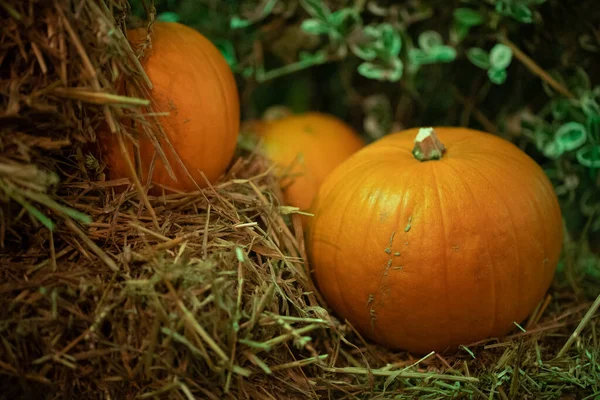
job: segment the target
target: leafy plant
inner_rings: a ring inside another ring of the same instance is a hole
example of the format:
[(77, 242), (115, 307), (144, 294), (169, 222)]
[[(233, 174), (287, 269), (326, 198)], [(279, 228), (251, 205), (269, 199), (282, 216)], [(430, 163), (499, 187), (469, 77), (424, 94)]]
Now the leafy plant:
[(476, 66), (487, 71), (488, 78), (493, 83), (499, 85), (505, 82), (507, 75), (506, 71), (512, 60), (512, 52), (510, 48), (504, 44), (498, 43), (491, 49), (489, 53), (478, 47), (473, 47), (468, 50), (466, 54), (469, 60)]
[(589, 78), (584, 70), (578, 68), (577, 73), (578, 78), (571, 83), (576, 91), (577, 97), (566, 99), (555, 94), (545, 85), (546, 90), (552, 98), (535, 120), (532, 139), (536, 145), (548, 158), (556, 160), (567, 155), (573, 156), (581, 165), (590, 169), (594, 174), (596, 169), (600, 168), (600, 86), (591, 89)]
[(349, 50), (356, 56), (363, 61), (358, 67), (358, 72), (365, 77), (378, 80), (398, 81), (403, 75), (404, 64), (399, 58), (402, 42), (399, 32), (390, 23), (384, 23), (373, 25), (363, 26), (360, 14), (353, 8), (345, 8), (332, 12), (321, 2), (317, 0), (305, 0), (302, 4), (312, 17), (303, 21), (302, 27), (306, 32), (316, 35), (326, 34), (331, 42), (337, 49), (337, 55), (344, 56)]
[[(600, 167), (600, 86), (592, 87), (587, 73), (579, 67), (568, 79), (562, 78), (561, 74), (555, 73), (557, 80), (567, 87), (572, 96), (567, 98), (553, 90), (546, 83), (543, 86), (550, 99), (540, 112), (522, 123), (522, 132), (551, 163), (546, 168), (546, 173), (551, 177), (556, 191), (561, 198), (563, 208), (572, 210), (582, 219), (586, 219), (586, 230), (593, 232), (600, 232), (600, 183), (598, 171)], [(574, 223), (570, 217), (567, 222), (572, 228)]]
[(408, 55), (410, 62), (416, 66), (437, 63), (446, 63), (454, 61), (456, 57), (456, 50), (452, 47), (443, 44), (442, 36), (437, 32), (429, 30), (424, 32), (419, 35), (418, 40), (419, 47), (410, 49)]
[(157, 16), (157, 21), (166, 22), (179, 22), (180, 20), (180, 15), (174, 12), (167, 11), (169, 12), (164, 12), (158, 15)]
[(456, 42), (460, 42), (468, 35), (472, 28), (481, 25), (485, 22), (484, 16), (478, 11), (470, 8), (462, 7), (454, 10), (453, 14), (454, 20), (453, 32), (456, 37)]
[(495, 0), (495, 9), (500, 15), (512, 18), (517, 21), (523, 23), (533, 23), (533, 13), (530, 7), (534, 5), (538, 5), (543, 3), (547, 0)]
[(233, 16), (230, 21), (230, 28), (235, 29), (245, 28), (254, 24), (269, 16), (273, 10), (278, 1), (279, 0), (268, 0), (261, 9), (254, 13), (253, 17), (249, 19), (243, 19), (237, 16)]

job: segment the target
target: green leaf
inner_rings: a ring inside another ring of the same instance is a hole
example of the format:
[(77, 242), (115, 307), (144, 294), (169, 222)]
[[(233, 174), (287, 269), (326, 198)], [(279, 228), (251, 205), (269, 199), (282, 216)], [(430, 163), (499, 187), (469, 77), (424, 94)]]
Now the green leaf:
[(462, 26), (470, 27), (479, 25), (483, 23), (483, 18), (481, 14), (477, 11), (469, 8), (458, 8), (454, 10), (453, 16)]
[(375, 59), (377, 55), (377, 52), (372, 43), (362, 44), (358, 45), (351, 43), (349, 46), (351, 51), (358, 57), (366, 61), (371, 61)]
[(452, 62), (456, 57), (456, 51), (453, 47), (447, 46), (440, 46), (434, 48), (428, 52), (422, 50), (417, 48), (410, 49), (408, 53), (408, 57), (411, 64), (418, 65), (424, 65), (438, 63), (443, 63)]
[(447, 46), (440, 46), (434, 48), (430, 50), (430, 55), (438, 62), (448, 63), (455, 60), (457, 55), (456, 51), (453, 47)]
[(577, 66), (573, 73), (569, 74), (566, 80), (566, 84), (568, 88), (572, 88), (576, 91), (590, 91), (592, 88), (590, 79), (587, 73), (583, 67)]
[(533, 20), (533, 15), (530, 9), (525, 4), (517, 3), (513, 3), (511, 9), (511, 16), (516, 20), (520, 22), (527, 23), (531, 23)]
[(361, 18), (359, 13), (353, 8), (344, 8), (334, 12), (330, 14), (327, 20), (339, 33), (345, 36), (349, 32), (351, 32), (354, 27), (361, 22)]
[(488, 53), (484, 50), (480, 48), (476, 47), (472, 47), (467, 50), (466, 55), (470, 62), (476, 66), (483, 69), (487, 69), (490, 67), (490, 63)]
[(232, 17), (230, 21), (230, 27), (233, 29), (239, 29), (247, 27), (265, 18), (270, 15), (276, 5), (278, 0), (270, 0), (263, 8), (259, 15), (254, 17), (252, 20), (244, 20), (236, 16)]
[(506, 69), (510, 65), (512, 58), (512, 50), (507, 46), (498, 42), (491, 50), (489, 56), (489, 62), (492, 68), (499, 70)]
[(409, 62), (416, 66), (422, 65), (433, 64), (437, 61), (435, 54), (430, 54), (420, 49), (416, 48), (411, 48), (408, 53)]
[(230, 27), (233, 29), (239, 29), (244, 28), (249, 26), (253, 23), (252, 22), (248, 20), (244, 20), (236, 16), (235, 16), (231, 18), (230, 23)]
[(579, 149), (576, 153), (576, 158), (580, 164), (589, 168), (600, 168), (600, 145), (595, 145), (589, 144)]
[(582, 96), (581, 101), (580, 99), (581, 104), (581, 108), (584, 113), (588, 117), (600, 115), (600, 106), (598, 103), (595, 92), (588, 92)]
[(328, 20), (331, 13), (325, 4), (324, 0), (302, 0), (302, 5), (305, 10), (311, 15), (315, 18), (320, 19), (324, 21)]
[(382, 33), (378, 24), (377, 26), (370, 25), (363, 27), (363, 34), (374, 41), (380, 38), (382, 34)]
[(555, 135), (555, 140), (561, 147), (565, 151), (571, 151), (576, 149), (582, 146), (587, 140), (587, 132), (585, 127), (581, 124), (577, 122), (569, 122), (562, 125), (557, 131)]
[(301, 29), (310, 34), (314, 35), (318, 35), (328, 33), (332, 28), (324, 22), (320, 20), (316, 19), (305, 19), (301, 25)]
[(419, 47), (426, 52), (428, 52), (433, 48), (443, 45), (443, 40), (441, 35), (435, 31), (430, 30), (423, 32), (419, 35), (418, 40)]
[(299, 60), (303, 62), (316, 64), (323, 61), (323, 60), (327, 58), (327, 57), (326, 53), (322, 51), (318, 51), (314, 53), (307, 52), (302, 50), (299, 54)]
[(381, 81), (385, 80), (386, 71), (385, 67), (369, 62), (364, 62), (359, 65), (357, 69), (358, 73), (367, 78), (377, 80), (381, 80)]
[(379, 54), (384, 58), (396, 58), (400, 52), (402, 45), (401, 37), (398, 31), (389, 24), (385, 23), (375, 26), (365, 26), (362, 32), (366, 39), (362, 41), (358, 44), (350, 43), (350, 48), (352, 52), (360, 58), (366, 61), (373, 61)]
[(544, 147), (548, 142), (549, 140), (550, 134), (545, 130), (543, 125), (538, 125), (534, 130), (533, 134), (534, 138), (534, 142), (538, 150), (542, 151)]
[(236, 65), (237, 61), (235, 50), (232, 43), (228, 40), (215, 40), (214, 43), (221, 53), (230, 67), (232, 68)]
[(357, 71), (363, 76), (372, 79), (382, 81), (398, 81), (402, 77), (403, 71), (403, 62), (399, 59), (394, 59), (391, 66), (386, 66), (369, 62), (364, 62), (359, 65)]
[(390, 24), (386, 23), (379, 24), (379, 30), (381, 33), (380, 41), (377, 42), (376, 47), (377, 47), (386, 54), (391, 57), (397, 57), (400, 52), (402, 44), (401, 37), (398, 31)]
[(404, 70), (404, 65), (402, 61), (398, 58), (396, 58), (392, 60), (392, 68), (388, 77), (388, 80), (394, 82), (400, 80), (403, 74)]
[(269, 3), (266, 4), (261, 15), (262, 15), (263, 18), (269, 16), (272, 12), (276, 5), (278, 0), (270, 0)]
[(157, 20), (159, 21), (166, 22), (178, 22), (180, 21), (180, 17), (177, 13), (173, 12), (163, 12), (157, 16)]
[(511, 17), (516, 20), (520, 22), (527, 23), (531, 23), (533, 20), (532, 12), (527, 6), (526, 4), (515, 2), (512, 0), (496, 0), (496, 10), (500, 15)]
[(511, 12), (510, 7), (507, 1), (508, 0), (497, 0), (495, 8), (496, 12), (502, 15), (506, 16), (510, 16)]
[(553, 118), (558, 121), (560, 121), (564, 119), (568, 116), (571, 105), (570, 101), (566, 99), (561, 98), (555, 100), (551, 102), (551, 107)]
[(492, 67), (488, 71), (488, 76), (491, 82), (498, 85), (504, 83), (507, 77), (507, 73), (505, 69), (496, 69)]
[(586, 123), (586, 128), (588, 132), (588, 136), (591, 137), (594, 142), (596, 142), (600, 141), (600, 115), (598, 114), (595, 114), (588, 116)]
[(470, 27), (459, 23), (453, 25), (454, 33), (455, 36), (458, 40), (458, 42), (462, 42), (468, 35), (470, 31)]
[(255, 69), (253, 67), (249, 66), (249, 67), (244, 68), (241, 73), (242, 77), (246, 78), (246, 79), (251, 77), (255, 73)]
[(544, 146), (542, 151), (545, 156), (551, 159), (555, 160), (559, 158), (564, 152), (564, 151), (558, 142), (552, 141), (553, 142), (549, 142)]

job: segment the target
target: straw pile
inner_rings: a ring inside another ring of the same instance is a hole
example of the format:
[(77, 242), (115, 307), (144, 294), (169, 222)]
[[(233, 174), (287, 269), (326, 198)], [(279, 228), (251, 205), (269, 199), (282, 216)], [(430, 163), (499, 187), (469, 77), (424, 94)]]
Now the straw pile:
[[(99, 125), (119, 129), (118, 116), (125, 111), (142, 120), (144, 100), (115, 96), (114, 84), (117, 74), (143, 85), (143, 74), (122, 34), (128, 15), (127, 0), (60, 0), (0, 2), (0, 67), (0, 399), (118, 399), (171, 398), (175, 399), (438, 398), (591, 398), (600, 392), (600, 348), (597, 335), (599, 321), (590, 311), (591, 297), (572, 288), (597, 289), (594, 282), (581, 286), (574, 266), (588, 255), (577, 247), (567, 248), (566, 267), (573, 284), (555, 288), (522, 331), (506, 338), (471, 345), (452, 355), (431, 354), (419, 361), (406, 353), (392, 353), (364, 341), (351, 326), (329, 314), (312, 283), (306, 263), (301, 224), (293, 210), (282, 205), (280, 189), (267, 161), (258, 154), (241, 150), (226, 177), (204, 191), (150, 198), (133, 185), (124, 193), (113, 192), (114, 182), (104, 181), (101, 163), (91, 153)], [(566, 342), (576, 326), (578, 335)]]

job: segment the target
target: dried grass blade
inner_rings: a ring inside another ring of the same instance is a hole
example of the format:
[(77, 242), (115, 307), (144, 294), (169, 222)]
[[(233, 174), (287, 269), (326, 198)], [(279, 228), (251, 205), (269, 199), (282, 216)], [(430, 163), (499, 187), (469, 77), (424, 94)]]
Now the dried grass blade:
[(72, 220), (66, 218), (65, 223), (69, 229), (77, 235), (110, 269), (114, 272), (118, 272), (119, 269), (116, 263), (102, 250), (84, 233), (78, 228)]
[(206, 331), (198, 322), (195, 318), (193, 314), (187, 309), (181, 300), (178, 296), (171, 282), (167, 280), (164, 281), (172, 295), (176, 297), (176, 301), (178, 306), (183, 313), (186, 320), (196, 332), (207, 344), (219, 357), (223, 362), (229, 362), (229, 358), (226, 354)]
[(592, 305), (581, 320), (579, 324), (559, 352), (555, 358), (559, 358), (563, 357), (572, 345), (575, 340), (580, 337), (581, 333), (585, 327), (592, 319), (600, 307), (600, 293)]
[(146, 99), (119, 95), (97, 91), (90, 91), (77, 88), (55, 88), (51, 93), (57, 96), (81, 101), (93, 104), (104, 105), (115, 105), (138, 106), (146, 106), (150, 105), (150, 101)]
[(341, 368), (323, 367), (319, 367), (328, 372), (361, 375), (368, 375), (369, 373), (375, 376), (386, 376), (384, 377), (395, 376), (398, 378), (421, 379), (426, 380), (442, 380), (469, 383), (475, 383), (480, 382), (478, 378), (453, 375), (442, 374), (423, 372), (414, 372), (406, 371), (397, 376), (397, 371), (387, 371), (379, 369), (371, 369), (369, 372), (366, 368), (348, 367)]

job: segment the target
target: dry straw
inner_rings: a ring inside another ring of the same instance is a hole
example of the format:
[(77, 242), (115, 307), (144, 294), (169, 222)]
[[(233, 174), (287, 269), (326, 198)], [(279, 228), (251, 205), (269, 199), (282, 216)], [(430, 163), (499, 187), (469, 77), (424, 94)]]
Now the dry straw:
[[(96, 129), (102, 126), (121, 132), (120, 117), (147, 119), (146, 96), (121, 97), (114, 91), (116, 76), (123, 76), (145, 93), (150, 85), (132, 50), (122, 36), (129, 10), (126, 0), (0, 1), (0, 247), (0, 398), (97, 399), (179, 399), (436, 398), (519, 398), (542, 399), (566, 398), (591, 399), (599, 391), (600, 363), (596, 316), (588, 303), (568, 289), (555, 289), (523, 329), (509, 337), (470, 345), (451, 355), (431, 354), (419, 360), (404, 353), (392, 353), (364, 341), (348, 324), (341, 323), (328, 313), (313, 286), (306, 264), (301, 223), (291, 208), (281, 206), (281, 191), (268, 163), (259, 155), (240, 151), (227, 176), (203, 191), (149, 198), (138, 181), (122, 194), (113, 191), (116, 183), (103, 180), (102, 165), (92, 155)], [(567, 264), (574, 262), (577, 250), (567, 249)], [(161, 134), (151, 123), (146, 134)]]

